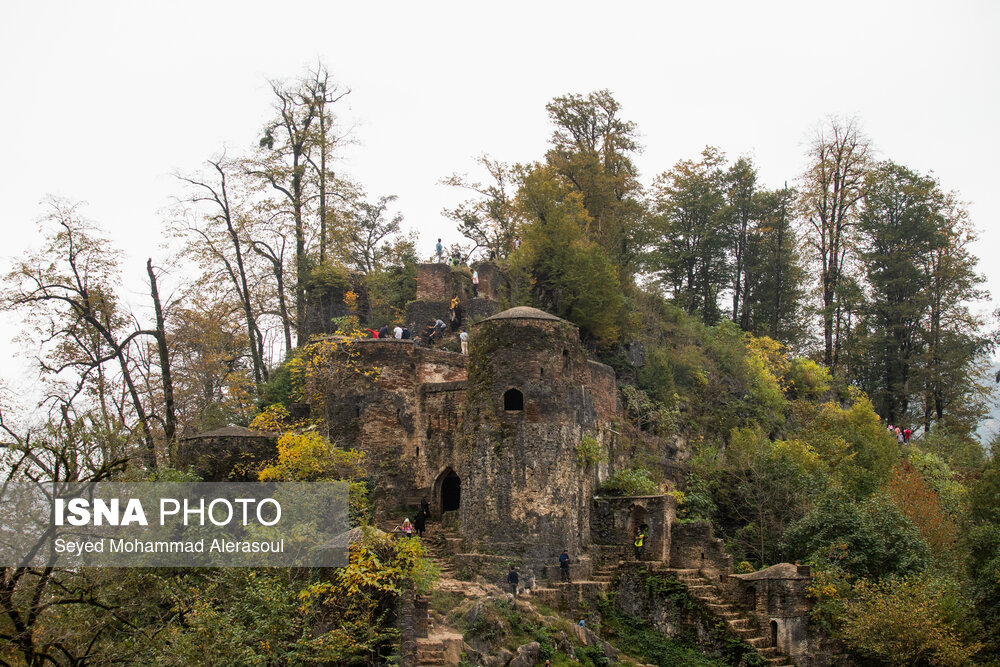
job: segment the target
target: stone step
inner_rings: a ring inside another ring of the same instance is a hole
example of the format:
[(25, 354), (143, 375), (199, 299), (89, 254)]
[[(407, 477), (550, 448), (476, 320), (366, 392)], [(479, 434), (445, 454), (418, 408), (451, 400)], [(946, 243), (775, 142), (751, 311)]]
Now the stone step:
[[(763, 636), (759, 636), (755, 637), (744, 637), (744, 641), (756, 649), (757, 648), (764, 648), (768, 647), (770, 642), (768, 638)], [(743, 634), (738, 632), (738, 634)]]
[[(764, 638), (759, 629), (755, 627), (748, 628), (731, 628), (732, 632), (747, 640), (755, 638), (759, 638), (764, 639)], [(760, 647), (767, 647), (769, 643), (766, 643)]]
[(707, 584), (696, 584), (687, 586), (689, 590), (693, 593), (700, 592), (708, 592), (715, 593), (716, 591), (715, 587), (711, 585)]
[(418, 651), (417, 656), (417, 665), (445, 665), (445, 656), (443, 651), (428, 653)]

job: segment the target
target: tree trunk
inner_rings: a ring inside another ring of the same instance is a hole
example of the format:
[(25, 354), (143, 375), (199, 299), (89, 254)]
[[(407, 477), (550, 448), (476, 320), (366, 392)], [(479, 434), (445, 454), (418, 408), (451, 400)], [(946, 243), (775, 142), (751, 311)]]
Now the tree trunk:
[(176, 439), (176, 421), (173, 389), (168, 350), (166, 339), (164, 318), (151, 258), (147, 262), (147, 272), (149, 277), (156, 322), (156, 336), (164, 398), (164, 409), (165, 413), (164, 426), (164, 433), (168, 445)]

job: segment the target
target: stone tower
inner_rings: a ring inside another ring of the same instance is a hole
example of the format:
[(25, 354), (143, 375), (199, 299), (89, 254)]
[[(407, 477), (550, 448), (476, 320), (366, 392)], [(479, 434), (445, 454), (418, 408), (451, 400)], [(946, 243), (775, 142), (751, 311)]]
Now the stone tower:
[(476, 544), (481, 551), (521, 557), (525, 568), (551, 566), (565, 547), (575, 559), (590, 543), (590, 508), (596, 480), (594, 465), (578, 459), (577, 448), (585, 436), (603, 442), (605, 425), (616, 415), (614, 370), (587, 359), (575, 325), (535, 308), (515, 307), (480, 322), (472, 328), (468, 369), (464, 459), (460, 513), (461, 531), (468, 545)]

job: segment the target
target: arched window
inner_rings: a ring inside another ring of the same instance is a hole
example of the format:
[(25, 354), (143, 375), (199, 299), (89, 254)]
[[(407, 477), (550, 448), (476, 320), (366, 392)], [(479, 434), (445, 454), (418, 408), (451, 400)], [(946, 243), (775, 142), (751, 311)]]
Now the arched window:
[(512, 388), (506, 391), (503, 396), (503, 409), (506, 411), (523, 411), (524, 407), (524, 399), (521, 391)]

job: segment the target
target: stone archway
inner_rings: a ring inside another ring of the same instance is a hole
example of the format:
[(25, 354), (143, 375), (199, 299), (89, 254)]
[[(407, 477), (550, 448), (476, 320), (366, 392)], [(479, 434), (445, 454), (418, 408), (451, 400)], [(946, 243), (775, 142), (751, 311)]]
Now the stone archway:
[(459, 477), (452, 468), (448, 467), (438, 477), (435, 483), (435, 503), (440, 515), (442, 515), (447, 512), (458, 510), (461, 503), (461, 481)]
[(777, 621), (771, 620), (769, 625), (770, 635), (770, 646), (774, 647), (778, 647), (778, 626)]
[(633, 537), (637, 529), (645, 527), (648, 536), (650, 532), (650, 521), (648, 509), (641, 505), (633, 505), (629, 514), (628, 527), (628, 534)]

